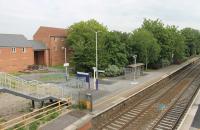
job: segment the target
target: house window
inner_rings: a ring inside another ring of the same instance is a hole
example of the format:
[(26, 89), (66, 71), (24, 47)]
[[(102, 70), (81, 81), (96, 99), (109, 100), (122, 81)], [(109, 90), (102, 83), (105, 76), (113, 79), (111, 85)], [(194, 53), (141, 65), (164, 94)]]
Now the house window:
[(16, 53), (16, 48), (12, 48), (12, 53)]
[(22, 48), (22, 53), (26, 53), (26, 48)]

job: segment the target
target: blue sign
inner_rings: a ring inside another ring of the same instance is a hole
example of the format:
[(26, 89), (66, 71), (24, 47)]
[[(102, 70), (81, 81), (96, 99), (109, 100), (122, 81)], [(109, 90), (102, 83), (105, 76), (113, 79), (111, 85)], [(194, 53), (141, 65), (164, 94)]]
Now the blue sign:
[(77, 78), (85, 78), (85, 80), (88, 84), (89, 89), (90, 87), (90, 78), (89, 73), (79, 72), (77, 72)]

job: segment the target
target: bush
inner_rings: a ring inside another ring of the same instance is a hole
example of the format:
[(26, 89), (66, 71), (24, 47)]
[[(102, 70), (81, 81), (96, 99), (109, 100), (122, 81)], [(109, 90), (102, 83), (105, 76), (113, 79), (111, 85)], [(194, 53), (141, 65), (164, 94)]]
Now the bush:
[(29, 126), (29, 130), (37, 130), (40, 124), (40, 123), (36, 121), (36, 122), (31, 123)]
[(118, 67), (119, 66), (113, 65), (109, 65), (108, 68), (105, 69), (105, 74), (104, 72), (105, 76), (110, 77), (118, 76), (122, 74), (123, 73), (123, 69)]

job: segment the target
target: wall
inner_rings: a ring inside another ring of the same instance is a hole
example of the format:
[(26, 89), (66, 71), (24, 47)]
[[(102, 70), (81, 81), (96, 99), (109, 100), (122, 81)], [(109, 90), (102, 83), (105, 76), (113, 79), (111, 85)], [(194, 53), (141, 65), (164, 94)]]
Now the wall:
[(63, 65), (65, 61), (65, 53), (64, 49), (61, 48), (66, 46), (65, 45), (64, 41), (62, 41), (62, 39), (64, 40), (64, 38), (56, 37), (51, 37), (50, 44), (50, 58), (51, 64), (52, 66), (59, 65)]
[[(40, 27), (37, 31), (33, 37), (34, 40), (37, 40), (43, 42), (48, 48), (48, 52), (45, 52), (45, 65), (49, 66), (62, 65), (64, 64), (65, 51), (61, 48), (63, 47), (66, 47), (67, 49), (67, 62), (69, 62), (69, 59), (72, 51), (67, 47), (65, 43), (65, 39), (67, 34), (65, 29), (56, 28), (46, 27)], [(47, 55), (48, 54), (50, 55)]]
[(16, 53), (12, 53), (11, 48), (0, 48), (0, 71), (7, 72), (14, 72), (21, 71), (27, 68), (28, 65), (30, 65), (34, 64), (34, 56), (33, 49), (31, 48), (26, 48), (26, 52), (24, 53), (22, 52), (22, 48), (16, 48)]

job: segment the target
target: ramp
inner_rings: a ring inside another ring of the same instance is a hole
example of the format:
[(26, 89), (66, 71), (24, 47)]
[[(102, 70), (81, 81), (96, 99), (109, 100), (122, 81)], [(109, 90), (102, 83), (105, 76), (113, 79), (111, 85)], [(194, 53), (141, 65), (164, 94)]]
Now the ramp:
[(68, 96), (69, 95), (65, 95), (62, 89), (62, 88), (52, 84), (47, 84), (35, 81), (27, 81), (23, 79), (3, 72), (0, 72), (0, 92), (8, 93), (13, 95), (36, 101), (43, 101), (52, 99), (53, 100), (58, 100), (63, 99), (63, 98)]

